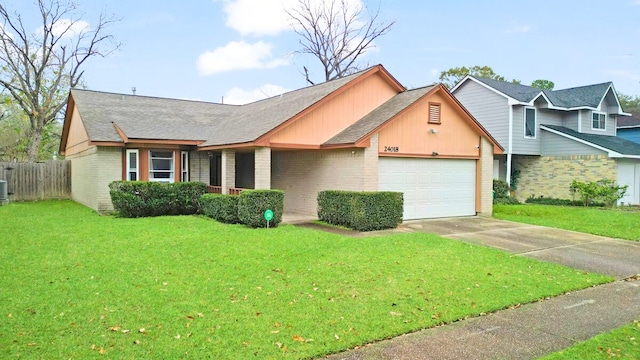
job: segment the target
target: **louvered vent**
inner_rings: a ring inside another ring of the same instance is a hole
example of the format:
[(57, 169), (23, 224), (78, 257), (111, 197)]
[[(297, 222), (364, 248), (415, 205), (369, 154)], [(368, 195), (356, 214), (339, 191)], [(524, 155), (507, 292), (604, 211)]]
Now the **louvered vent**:
[(429, 103), (429, 123), (440, 123), (441, 121), (441, 109), (440, 104), (436, 103)]

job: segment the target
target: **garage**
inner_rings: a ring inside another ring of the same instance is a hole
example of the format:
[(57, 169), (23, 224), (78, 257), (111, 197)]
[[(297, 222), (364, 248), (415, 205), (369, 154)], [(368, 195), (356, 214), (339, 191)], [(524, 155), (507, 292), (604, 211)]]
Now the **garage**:
[(618, 166), (618, 185), (627, 185), (628, 187), (624, 197), (618, 201), (628, 205), (636, 205), (640, 204), (640, 163), (632, 161), (621, 160), (617, 160)]
[(379, 157), (379, 190), (384, 191), (399, 191), (404, 193), (404, 220), (416, 219), (467, 216), (476, 215), (476, 160), (456, 159), (433, 159), (413, 158)]

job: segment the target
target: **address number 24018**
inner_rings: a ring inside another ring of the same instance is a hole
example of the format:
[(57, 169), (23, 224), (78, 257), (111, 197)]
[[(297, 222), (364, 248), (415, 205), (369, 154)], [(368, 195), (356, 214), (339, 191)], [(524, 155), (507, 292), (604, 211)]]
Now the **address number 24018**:
[(399, 152), (399, 147), (397, 146), (384, 146), (384, 152)]

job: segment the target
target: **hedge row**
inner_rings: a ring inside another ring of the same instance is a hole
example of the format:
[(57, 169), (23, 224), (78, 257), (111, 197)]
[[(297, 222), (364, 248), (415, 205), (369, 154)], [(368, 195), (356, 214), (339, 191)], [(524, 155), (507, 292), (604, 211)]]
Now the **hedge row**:
[(110, 191), (110, 195), (114, 208), (121, 216), (133, 218), (138, 217), (146, 217), (168, 215), (188, 215), (197, 213), (200, 209), (199, 202), (200, 197), (206, 192), (206, 184), (199, 182), (183, 182), (164, 184), (166, 183), (139, 181), (115, 181), (109, 184)]
[[(542, 196), (538, 197), (531, 196), (525, 200), (525, 203), (546, 205), (569, 206), (584, 206), (583, 201), (577, 200), (564, 199), (547, 197)], [(592, 202), (587, 206), (598, 207), (602, 207), (606, 205), (604, 203)]]
[(269, 227), (276, 227), (281, 223), (284, 203), (284, 192), (280, 190), (244, 190), (238, 195), (206, 194), (200, 197), (200, 201), (203, 213), (207, 216), (211, 217), (218, 221), (226, 223), (241, 223), (254, 228), (267, 227), (267, 222), (264, 218), (264, 212), (267, 210), (272, 210), (274, 214), (273, 219), (269, 221)]
[(329, 190), (319, 192), (317, 199), (318, 203), (318, 219), (331, 224), (345, 226), (358, 231), (369, 231), (387, 229), (396, 227), (402, 222), (403, 214), (403, 194), (400, 192), (362, 192)]

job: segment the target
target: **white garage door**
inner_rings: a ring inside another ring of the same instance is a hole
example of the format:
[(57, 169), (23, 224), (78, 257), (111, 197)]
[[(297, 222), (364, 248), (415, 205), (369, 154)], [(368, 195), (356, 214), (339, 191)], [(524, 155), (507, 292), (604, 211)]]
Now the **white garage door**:
[(476, 160), (444, 159), (394, 158), (387, 157), (379, 157), (379, 190), (384, 191), (400, 191), (404, 193), (404, 220), (416, 219), (475, 215), (476, 173)]

